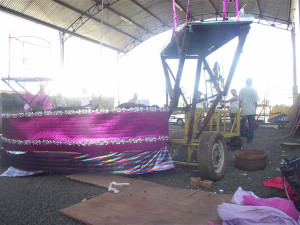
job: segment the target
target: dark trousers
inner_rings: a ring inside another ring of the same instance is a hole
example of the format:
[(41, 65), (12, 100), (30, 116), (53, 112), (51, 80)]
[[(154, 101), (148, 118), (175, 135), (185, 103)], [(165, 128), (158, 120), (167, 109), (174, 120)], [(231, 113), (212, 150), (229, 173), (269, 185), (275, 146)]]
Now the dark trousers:
[(245, 125), (247, 120), (248, 120), (249, 128), (247, 136), (247, 140), (250, 141), (252, 141), (254, 137), (254, 128), (255, 118), (255, 114), (253, 115), (247, 115), (242, 117), (240, 124), (240, 132), (242, 133), (244, 130)]

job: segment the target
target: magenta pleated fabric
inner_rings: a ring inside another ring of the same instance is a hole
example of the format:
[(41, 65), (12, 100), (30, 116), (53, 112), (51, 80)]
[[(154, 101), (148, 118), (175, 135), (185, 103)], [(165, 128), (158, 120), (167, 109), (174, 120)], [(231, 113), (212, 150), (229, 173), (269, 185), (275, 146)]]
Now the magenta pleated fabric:
[(165, 149), (167, 144), (168, 128), (168, 112), (159, 110), (153, 111), (131, 111), (117, 112), (113, 111), (107, 112), (93, 112), (85, 114), (59, 115), (51, 115), (16, 117), (4, 117), (2, 120), (3, 131), (2, 138), (2, 145), (5, 150), (16, 150), (29, 152), (36, 151), (63, 151), (78, 152), (88, 154), (95, 154), (113, 152), (136, 151), (148, 151)]

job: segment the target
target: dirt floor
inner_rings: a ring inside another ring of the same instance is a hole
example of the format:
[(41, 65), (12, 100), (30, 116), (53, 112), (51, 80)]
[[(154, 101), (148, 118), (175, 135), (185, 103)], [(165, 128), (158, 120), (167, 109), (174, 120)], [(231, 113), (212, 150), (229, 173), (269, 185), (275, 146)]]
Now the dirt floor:
[[(0, 177), (0, 225), (29, 224), (62, 224), (66, 225), (73, 224), (82, 224), (58, 213), (58, 210), (65, 208), (80, 202), (85, 198), (89, 199), (107, 191), (106, 189), (72, 180), (66, 177), (62, 174), (48, 174), (36, 176), (19, 178), (8, 178)], [(282, 191), (262, 186), (263, 181), (282, 175), (278, 168), (282, 159), (286, 157), (299, 155), (299, 152), (282, 150), (280, 146), (280, 142), (295, 142), (300, 143), (300, 138), (288, 136), (290, 130), (286, 128), (277, 129), (269, 128), (258, 128), (255, 132), (255, 137), (252, 143), (248, 144), (243, 137), (244, 149), (257, 149), (266, 151), (268, 154), (268, 163), (265, 169), (260, 171), (243, 171), (236, 168), (234, 164), (234, 151), (229, 150), (228, 163), (226, 173), (223, 179), (214, 183), (210, 189), (202, 188), (202, 190), (210, 192), (233, 194), (240, 185), (245, 190), (252, 191), (258, 196), (263, 198), (272, 197), (284, 197)], [(165, 185), (176, 187), (191, 189), (198, 189), (189, 185), (190, 177), (194, 177), (199, 176), (197, 168), (179, 167), (171, 170), (141, 175), (129, 176), (132, 178), (143, 179)], [(0, 173), (4, 172), (6, 168), (2, 163), (0, 166)]]

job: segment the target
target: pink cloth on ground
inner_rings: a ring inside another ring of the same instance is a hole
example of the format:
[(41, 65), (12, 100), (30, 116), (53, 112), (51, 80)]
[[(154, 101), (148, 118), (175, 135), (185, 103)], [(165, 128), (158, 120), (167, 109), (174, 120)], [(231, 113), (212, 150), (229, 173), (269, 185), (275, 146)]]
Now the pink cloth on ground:
[[(240, 186), (235, 193), (231, 201), (234, 204), (224, 203), (218, 206), (218, 213), (220, 217), (223, 221), (222, 225), (255, 225), (253, 224), (262, 225), (300, 225), (300, 217), (298, 217), (299, 213), (293, 209), (293, 202), (289, 200), (288, 206), (289, 208), (283, 211), (277, 208), (270, 205), (265, 205), (271, 202), (261, 202), (257, 203), (261, 198), (257, 197), (253, 192), (249, 191), (244, 191)], [(249, 199), (254, 200), (252, 203), (262, 204), (260, 205), (246, 205)], [(285, 205), (287, 200), (282, 199), (286, 201), (275, 201), (279, 204)], [(284, 212), (288, 210), (288, 214)], [(245, 199), (245, 196), (250, 197)]]
[(293, 202), (293, 201), (280, 198), (276, 197), (264, 199), (262, 198), (257, 198), (250, 196), (244, 195), (243, 197), (245, 205), (258, 206), (267, 206), (275, 208), (280, 210), (288, 215), (296, 221), (298, 220), (299, 214)]
[(300, 225), (300, 219), (296, 221), (285, 213), (278, 209), (266, 206), (258, 206), (242, 205), (238, 205), (227, 203), (223, 203), (218, 206), (218, 213), (220, 217), (223, 221), (222, 225)]

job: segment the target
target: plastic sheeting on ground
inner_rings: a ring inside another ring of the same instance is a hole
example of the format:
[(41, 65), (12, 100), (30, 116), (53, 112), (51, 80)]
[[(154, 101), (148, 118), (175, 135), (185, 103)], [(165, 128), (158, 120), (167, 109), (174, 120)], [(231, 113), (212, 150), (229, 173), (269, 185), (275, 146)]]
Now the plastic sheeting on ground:
[(299, 198), (300, 196), (300, 158), (297, 158), (290, 161), (286, 160), (285, 159), (283, 164), (280, 168), (281, 171), (284, 176), (290, 185), (296, 193)]
[[(251, 225), (255, 224), (260, 225), (300, 225), (299, 213), (296, 209), (293, 202), (289, 200), (279, 198), (275, 198), (263, 199), (258, 197), (252, 192), (248, 192), (239, 187), (237, 191), (236, 191), (232, 200), (232, 204), (228, 203), (224, 203), (218, 206), (218, 212), (219, 215), (223, 221), (222, 225)], [(249, 199), (256, 199), (250, 203), (254, 205), (249, 205)], [(285, 209), (286, 212), (284, 212), (280, 209)], [(296, 220), (292, 218), (298, 218)]]
[(43, 173), (45, 171), (27, 171), (16, 168), (15, 168), (11, 166), (11, 167), (8, 168), (5, 172), (0, 175), (0, 177), (18, 177), (29, 176)]
[(93, 172), (123, 174), (139, 174), (149, 172), (165, 170), (174, 168), (173, 162), (167, 148), (163, 150), (121, 153), (115, 153), (99, 155), (92, 155), (68, 152), (25, 152), (19, 155), (17, 151), (7, 151), (7, 158), (10, 165), (21, 170), (15, 171), (10, 169), (1, 176), (20, 176), (20, 174), (31, 175), (30, 172), (36, 171), (49, 172), (60, 172), (64, 173), (85, 172)]

